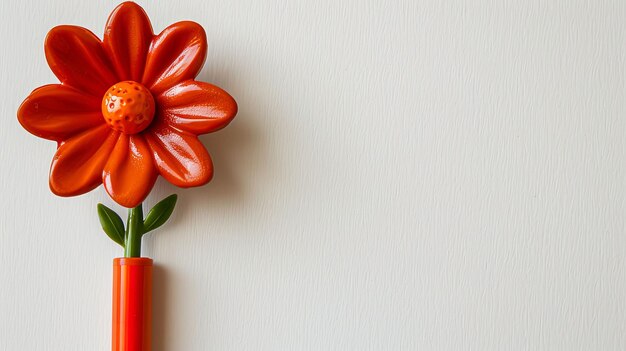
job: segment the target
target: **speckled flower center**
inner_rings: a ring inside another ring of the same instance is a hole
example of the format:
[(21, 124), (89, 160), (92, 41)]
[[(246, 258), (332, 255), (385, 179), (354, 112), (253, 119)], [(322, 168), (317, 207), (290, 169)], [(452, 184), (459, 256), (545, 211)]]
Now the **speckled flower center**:
[(133, 81), (122, 81), (109, 88), (103, 98), (102, 103), (102, 113), (105, 120), (113, 129), (120, 131), (126, 134), (135, 134), (140, 132), (147, 128), (153, 120), (155, 111), (155, 104), (153, 96), (148, 89), (141, 84)]

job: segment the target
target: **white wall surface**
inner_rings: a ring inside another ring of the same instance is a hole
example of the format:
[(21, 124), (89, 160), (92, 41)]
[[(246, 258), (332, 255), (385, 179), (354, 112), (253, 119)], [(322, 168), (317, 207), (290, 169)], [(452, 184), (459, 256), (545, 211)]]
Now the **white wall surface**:
[[(160, 179), (146, 205), (176, 191), (181, 197), (172, 221), (144, 240), (144, 253), (156, 261), (154, 351), (243, 350), (626, 350), (626, 1), (411, 1), (244, 1), (182, 0), (176, 1), (140, 1), (152, 19), (155, 32), (176, 21), (190, 18), (206, 27), (210, 54), (199, 78), (226, 88), (239, 102), (240, 114), (227, 129), (201, 138), (214, 158), (216, 173), (213, 182), (202, 188), (179, 190)], [(0, 351), (110, 350), (111, 263), (122, 251), (100, 231), (95, 205), (99, 201), (119, 209), (100, 188), (84, 196), (66, 199), (53, 196), (47, 186), (48, 169), (56, 145), (26, 133), (17, 122), (14, 111), (33, 88), (56, 80), (44, 60), (43, 41), (48, 29), (58, 24), (79, 24), (102, 36), (104, 23), (117, 1), (49, 0), (0, 1), (0, 44), (0, 192)]]

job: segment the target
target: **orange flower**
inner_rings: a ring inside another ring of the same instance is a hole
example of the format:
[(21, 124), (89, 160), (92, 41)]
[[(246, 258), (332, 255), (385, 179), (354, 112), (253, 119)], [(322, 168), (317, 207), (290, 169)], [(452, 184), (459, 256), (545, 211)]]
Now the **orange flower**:
[(216, 86), (194, 80), (203, 65), (207, 51), (206, 34), (199, 24), (187, 21), (173, 24), (155, 36), (149, 19), (141, 7), (129, 1), (118, 6), (109, 16), (102, 41), (86, 28), (64, 25), (55, 27), (48, 34), (45, 41), (45, 52), (49, 67), (62, 83), (40, 87), (29, 95), (18, 110), (18, 118), (23, 127), (36, 136), (57, 141), (58, 147), (52, 162), (49, 181), (52, 192), (60, 196), (76, 196), (90, 191), (102, 183), (110, 196), (120, 205), (130, 208), (139, 205), (149, 194), (159, 174), (178, 187), (192, 187), (206, 184), (212, 178), (213, 168), (209, 154), (196, 136), (222, 129), (233, 119), (237, 111), (237, 104), (230, 95)]

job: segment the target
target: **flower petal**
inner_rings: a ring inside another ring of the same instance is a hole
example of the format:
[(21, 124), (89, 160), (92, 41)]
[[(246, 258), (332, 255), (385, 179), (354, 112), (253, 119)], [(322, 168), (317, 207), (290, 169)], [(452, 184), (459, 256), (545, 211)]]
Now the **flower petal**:
[(189, 80), (179, 84), (169, 89), (157, 97), (157, 103), (159, 107), (159, 118), (169, 124), (179, 129), (187, 131), (196, 135), (208, 133), (221, 129), (231, 122), (237, 112), (237, 105), (235, 101), (227, 92), (216, 86), (206, 83)]
[(53, 28), (48, 34), (45, 41), (45, 50), (46, 58), (51, 69), (61, 82), (94, 96), (101, 98), (106, 90), (118, 80), (103, 49), (101, 41), (90, 31), (82, 27), (63, 25)]
[(56, 84), (43, 86), (33, 91), (24, 101), (18, 110), (18, 119), (20, 123), (26, 130), (35, 135), (43, 138), (58, 141), (65, 140), (79, 133), (105, 123), (101, 113), (100, 99), (84, 94), (73, 88)]
[(52, 163), (50, 173), (50, 187), (53, 193), (60, 196), (73, 196), (85, 193), (97, 187), (101, 182), (103, 169), (119, 136), (119, 132), (113, 131), (108, 125), (104, 124), (64, 141), (57, 150)]
[(207, 183), (211, 180), (213, 173), (213, 169), (212, 162), (208, 153), (202, 144), (195, 135), (174, 129), (162, 123), (153, 126), (145, 135), (149, 145), (152, 150), (156, 166), (162, 176), (171, 183), (180, 187), (190, 187), (203, 185)]
[(142, 83), (156, 95), (181, 82), (195, 77), (201, 69), (206, 57), (207, 48), (206, 35), (203, 28), (195, 22), (185, 21), (171, 25), (153, 39), (147, 59)]
[(113, 200), (124, 207), (131, 208), (135, 207), (141, 203), (147, 196), (151, 190), (157, 178), (158, 174), (156, 170), (151, 156), (152, 152), (142, 135), (130, 135), (122, 134), (119, 138), (104, 168), (102, 176), (102, 181), (106, 190)]
[(153, 30), (149, 19), (144, 10), (138, 4), (131, 2), (124, 2), (117, 7), (110, 15), (105, 28), (105, 33), (103, 39), (104, 50), (109, 56), (114, 66), (120, 81), (128, 80), (139, 81), (141, 80), (145, 64), (146, 56), (153, 37)]

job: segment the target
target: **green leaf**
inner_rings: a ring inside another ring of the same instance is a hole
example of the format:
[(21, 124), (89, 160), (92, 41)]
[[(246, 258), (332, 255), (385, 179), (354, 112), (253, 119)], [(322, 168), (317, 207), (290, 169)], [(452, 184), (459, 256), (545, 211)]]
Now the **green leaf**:
[(169, 218), (173, 212), (177, 200), (177, 196), (178, 195), (174, 194), (167, 197), (155, 205), (149, 212), (144, 222), (144, 228), (143, 232), (146, 233), (155, 229), (163, 225)]
[(102, 228), (107, 235), (114, 241), (123, 247), (124, 247), (124, 224), (122, 220), (118, 214), (106, 206), (99, 203), (97, 206), (98, 215)]

